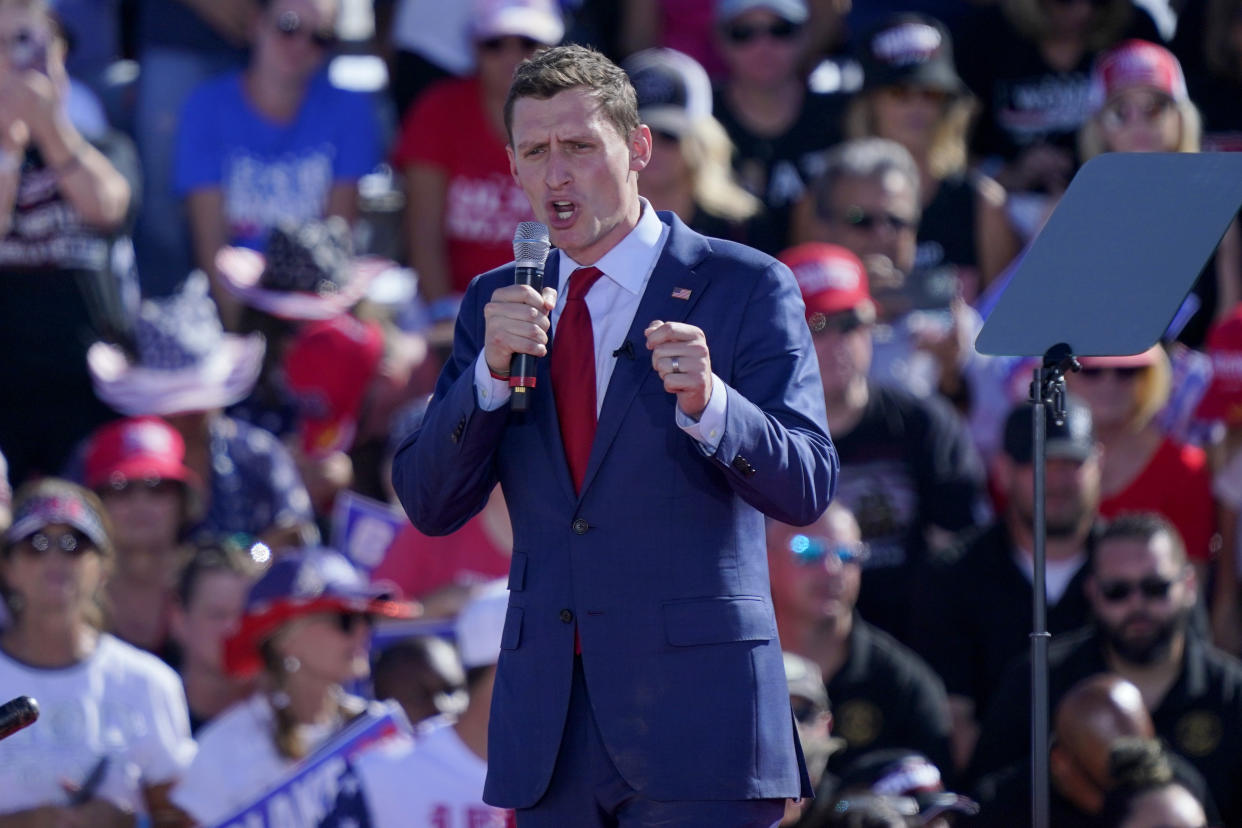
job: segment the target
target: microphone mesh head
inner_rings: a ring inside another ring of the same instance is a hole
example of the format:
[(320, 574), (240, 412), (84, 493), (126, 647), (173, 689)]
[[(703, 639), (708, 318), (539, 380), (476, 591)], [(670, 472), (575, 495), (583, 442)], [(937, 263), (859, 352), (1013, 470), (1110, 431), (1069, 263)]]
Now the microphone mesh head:
[(518, 266), (542, 268), (550, 248), (549, 232), (546, 226), (539, 222), (528, 221), (519, 223), (515, 233), (513, 242), (515, 261)]

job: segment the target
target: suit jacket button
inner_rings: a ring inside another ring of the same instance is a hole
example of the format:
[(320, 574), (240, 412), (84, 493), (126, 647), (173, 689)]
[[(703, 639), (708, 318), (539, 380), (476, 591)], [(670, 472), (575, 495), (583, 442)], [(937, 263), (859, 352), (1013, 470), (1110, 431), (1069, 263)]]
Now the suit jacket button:
[(752, 476), (755, 472), (753, 466), (743, 456), (739, 455), (734, 458), (731, 464), (734, 469), (745, 476)]
[(569, 609), (562, 609), (559, 614), (559, 617), (562, 622), (567, 624), (572, 623), (574, 616), (573, 612)]
[(571, 527), (573, 532), (579, 535), (585, 534), (590, 528), (589, 524), (585, 519), (579, 518), (574, 520)]

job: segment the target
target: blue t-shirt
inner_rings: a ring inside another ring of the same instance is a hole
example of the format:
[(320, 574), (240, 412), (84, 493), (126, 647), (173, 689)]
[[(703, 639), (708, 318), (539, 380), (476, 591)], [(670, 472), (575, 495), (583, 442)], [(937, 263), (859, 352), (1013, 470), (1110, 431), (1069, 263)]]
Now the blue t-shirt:
[(231, 243), (262, 250), (268, 231), (285, 219), (298, 223), (323, 217), (332, 186), (339, 182), (352, 181), (371, 171), (381, 159), (378, 119), (373, 100), (368, 95), (335, 88), (322, 72), (311, 81), (301, 108), (289, 124), (274, 123), (257, 112), (245, 98), (240, 72), (205, 82), (192, 93), (183, 110), (177, 145), (175, 181), (177, 191), (182, 197), (200, 189), (220, 188)]

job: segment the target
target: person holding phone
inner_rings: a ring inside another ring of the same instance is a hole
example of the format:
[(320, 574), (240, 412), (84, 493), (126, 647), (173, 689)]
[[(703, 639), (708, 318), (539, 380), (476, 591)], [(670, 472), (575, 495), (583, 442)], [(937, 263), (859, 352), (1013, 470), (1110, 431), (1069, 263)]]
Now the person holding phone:
[(111, 133), (88, 141), (72, 123), (65, 106), (69, 79), (64, 68), (65, 44), (43, 0), (3, 0), (0, 4), (0, 295), (0, 416), (0, 441), (10, 460), (13, 483), (18, 486), (34, 473), (57, 473), (72, 448), (94, 428), (116, 415), (93, 395), (84, 356), (88, 343), (103, 336), (114, 337), (122, 325), (121, 297), (125, 284), (136, 284), (126, 226), (137, 169), (128, 140)]

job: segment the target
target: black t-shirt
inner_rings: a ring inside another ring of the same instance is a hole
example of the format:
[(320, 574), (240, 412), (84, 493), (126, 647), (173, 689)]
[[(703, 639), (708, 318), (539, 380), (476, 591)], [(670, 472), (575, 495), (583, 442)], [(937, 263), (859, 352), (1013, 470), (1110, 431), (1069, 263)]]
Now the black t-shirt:
[(915, 271), (924, 271), (951, 265), (958, 269), (974, 268), (978, 267), (976, 225), (978, 189), (978, 176), (972, 173), (959, 173), (941, 180), (931, 202), (924, 208), (919, 224)]
[(718, 89), (715, 95), (714, 113), (734, 144), (734, 165), (742, 185), (762, 201), (766, 209), (748, 223), (748, 244), (772, 255), (777, 255), (789, 246), (791, 208), (802, 195), (807, 186), (824, 168), (823, 152), (841, 139), (841, 120), (845, 97), (841, 95), (807, 91), (800, 111), (793, 125), (783, 134), (773, 137), (756, 135), (741, 123), (733, 111), (724, 92)]
[(959, 416), (939, 398), (922, 399), (896, 387), (871, 384), (868, 402), (858, 423), (846, 434), (832, 434), (842, 468), (836, 498), (854, 513), (872, 554), (864, 569), (858, 609), (868, 621), (904, 641), (909, 641), (910, 604), (917, 571), (924, 563), (927, 528), (934, 526), (956, 533), (984, 520), (987, 513), (983, 465)]
[(928, 666), (913, 652), (882, 631), (865, 622), (856, 613), (849, 638), (849, 658), (827, 684), (834, 722), (833, 735), (845, 740), (846, 746), (832, 755), (828, 764), (828, 770), (839, 775), (856, 758), (869, 751), (893, 748), (905, 748), (920, 751), (947, 774), (952, 765), (949, 744), (950, 720), (944, 686)]
[[(1050, 67), (1036, 43), (1020, 34), (996, 4), (979, 9), (965, 20), (954, 51), (962, 78), (980, 100), (981, 110), (974, 136), (974, 152), (982, 157), (998, 156), (1005, 161), (1013, 161), (1024, 149), (1044, 142), (1076, 152), (1076, 133), (1089, 115), (1089, 83), (1092, 64), (1097, 53), (1088, 50), (1068, 72)], [(1130, 23), (1121, 39), (1134, 38), (1162, 42), (1156, 27), (1147, 11), (1134, 6)]]
[[(35, 471), (53, 475), (62, 467), (72, 447), (96, 425), (117, 415), (95, 398), (85, 359), (86, 349), (95, 341), (126, 328), (126, 307), (136, 305), (137, 283), (127, 225), (110, 234), (86, 225), (58, 188), (57, 176), (45, 167), (37, 149), (30, 149), (24, 159), (9, 232), (0, 239), (0, 351), (0, 447), (8, 457), (14, 485)], [(91, 140), (130, 184), (132, 218), (139, 190), (138, 166), (132, 143), (118, 133)]]
[(1178, 16), (1177, 31), (1169, 47), (1182, 65), (1190, 97), (1201, 113), (1203, 130), (1202, 151), (1242, 151), (1242, 106), (1238, 105), (1242, 97), (1242, 78), (1219, 75), (1210, 68), (1206, 59), (1205, 31), (1207, 24), (1207, 0), (1187, 0)]
[[(1015, 551), (1005, 525), (999, 522), (983, 530), (969, 533), (958, 548), (932, 555), (926, 572), (916, 587), (912, 646), (944, 680), (948, 693), (973, 699), (978, 716), (982, 715), (1011, 661), (1029, 649), (1034, 589), (1015, 559)], [(1060, 599), (1047, 608), (1048, 630), (1055, 635), (1074, 631), (1089, 622), (1090, 610), (1083, 587), (1089, 572), (1089, 556), (1071, 579)], [(1088, 555), (1093, 544), (1090, 537), (1084, 550)]]
[[(1157, 735), (1201, 773), (1228, 826), (1242, 824), (1242, 663), (1209, 644), (1201, 635), (1188, 630), (1182, 672), (1157, 709), (1150, 711)], [(970, 768), (972, 778), (980, 778), (1030, 754), (1030, 662), (1025, 658), (1011, 665), (1000, 685), (982, 725), (981, 734)], [(1100, 635), (1091, 627), (1053, 643), (1049, 650), (1049, 709), (1053, 712), (1063, 695), (1080, 680), (1108, 670)]]

